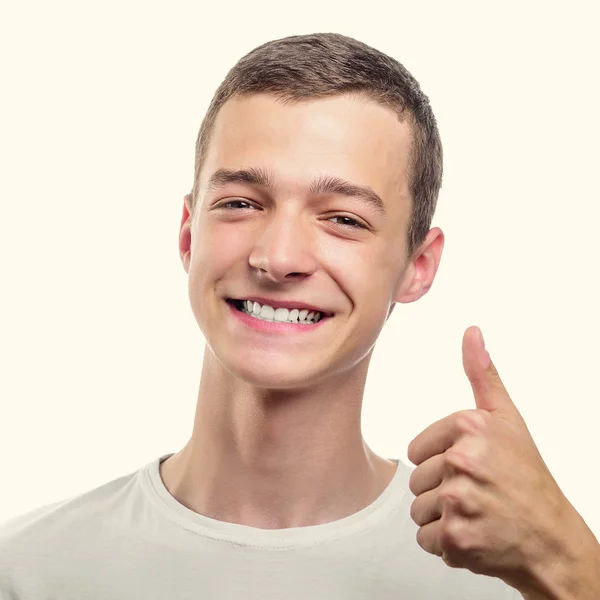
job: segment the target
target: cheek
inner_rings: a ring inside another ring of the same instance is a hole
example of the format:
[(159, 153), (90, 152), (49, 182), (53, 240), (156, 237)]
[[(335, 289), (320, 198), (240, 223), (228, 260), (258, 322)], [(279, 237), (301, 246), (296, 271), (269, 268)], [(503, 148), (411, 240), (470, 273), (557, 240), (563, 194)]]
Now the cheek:
[(244, 237), (239, 230), (233, 227), (220, 226), (212, 222), (209, 226), (199, 226), (195, 237), (192, 241), (191, 269), (215, 273), (226, 270), (242, 257), (247, 256), (247, 244)]
[[(244, 263), (245, 250), (243, 238), (231, 228), (214, 226), (212, 223), (210, 227), (199, 226), (192, 238), (191, 253), (188, 281), (188, 290), (190, 299), (195, 312), (202, 312), (207, 293), (213, 288), (219, 293), (219, 281), (230, 275)], [(195, 316), (199, 319), (199, 313)]]
[(368, 244), (358, 241), (352, 241), (338, 238), (326, 232), (319, 232), (315, 249), (319, 261), (324, 269), (335, 275), (342, 287), (348, 286), (347, 292), (354, 291), (357, 282), (364, 281), (372, 267), (377, 259), (373, 250)]
[(387, 319), (392, 299), (395, 280), (393, 271), (387, 263), (382, 258), (381, 253), (370, 248), (365, 244), (356, 244), (355, 252), (346, 246), (331, 250), (329, 265), (329, 272), (335, 279), (338, 286), (352, 302), (350, 319), (356, 319), (357, 334), (361, 337), (361, 343), (365, 344), (365, 335), (374, 343)]
[(370, 305), (378, 313), (380, 306), (386, 305), (385, 311), (387, 315), (388, 304), (392, 294), (393, 274), (388, 260), (384, 258), (382, 249), (376, 246), (365, 243), (341, 242), (332, 243), (322, 246), (323, 265), (335, 278), (338, 284), (354, 303), (361, 306), (361, 312), (366, 305)]

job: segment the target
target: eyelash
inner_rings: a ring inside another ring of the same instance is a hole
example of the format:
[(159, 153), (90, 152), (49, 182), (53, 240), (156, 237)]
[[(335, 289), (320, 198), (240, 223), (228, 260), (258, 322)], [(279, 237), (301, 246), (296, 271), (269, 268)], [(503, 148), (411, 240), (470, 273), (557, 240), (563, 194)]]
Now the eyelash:
[[(332, 219), (345, 219), (353, 224), (339, 223), (344, 227), (352, 229), (366, 229), (366, 227), (360, 222), (350, 217), (343, 215), (335, 215), (329, 218)], [(248, 208), (252, 206), (249, 202), (242, 200), (231, 200), (222, 204), (221, 207), (236, 210), (242, 210)], [(233, 204), (244, 204), (248, 206), (235, 209), (231, 205)]]

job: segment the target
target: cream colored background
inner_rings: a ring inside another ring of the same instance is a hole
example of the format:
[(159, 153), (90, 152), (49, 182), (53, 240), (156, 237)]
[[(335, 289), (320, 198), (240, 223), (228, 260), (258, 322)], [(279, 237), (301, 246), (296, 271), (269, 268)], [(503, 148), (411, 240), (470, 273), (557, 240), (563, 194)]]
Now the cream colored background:
[(0, 218), (1, 303), (0, 326), (0, 453), (2, 457), (0, 520), (81, 492), (128, 473), (164, 453), (180, 450), (191, 432), (203, 345), (188, 302), (185, 273), (176, 250), (183, 195), (191, 188), (195, 137), (211, 96), (229, 68), (245, 53), (265, 41), (294, 34), (331, 30), (353, 36), (399, 59), (415, 76), (431, 99), (445, 147), (445, 179), (434, 224), (446, 233), (446, 246), (434, 287), (421, 301), (398, 307), (377, 345), (364, 404), (364, 437), (377, 453), (406, 461), (406, 445), (430, 423), (475, 404), (461, 361), (461, 339), (467, 326), (480, 325), (495, 364), (560, 486), (594, 531), (600, 535), (598, 340), (600, 336), (597, 231), (600, 217), (598, 183), (599, 152), (598, 19), (593, 2), (369, 2), (352, 9), (347, 2), (226, 2), (204, 7), (200, 2), (35, 1), (3, 4), (0, 36), (2, 67)]

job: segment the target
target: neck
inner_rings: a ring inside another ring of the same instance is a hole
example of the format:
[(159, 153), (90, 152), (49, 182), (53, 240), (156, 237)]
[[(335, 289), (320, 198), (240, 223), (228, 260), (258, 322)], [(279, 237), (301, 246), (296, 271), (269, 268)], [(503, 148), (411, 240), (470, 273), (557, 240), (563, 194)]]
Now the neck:
[(376, 455), (364, 442), (361, 431), (362, 399), (370, 355), (344, 376), (303, 390), (265, 390), (250, 386), (229, 374), (207, 346), (205, 354), (192, 436), (183, 449), (162, 463), (161, 476), (168, 490), (178, 501), (196, 512), (219, 520), (268, 529), (308, 526), (333, 521), (355, 513), (373, 502), (389, 484), (396, 468), (395, 464)]

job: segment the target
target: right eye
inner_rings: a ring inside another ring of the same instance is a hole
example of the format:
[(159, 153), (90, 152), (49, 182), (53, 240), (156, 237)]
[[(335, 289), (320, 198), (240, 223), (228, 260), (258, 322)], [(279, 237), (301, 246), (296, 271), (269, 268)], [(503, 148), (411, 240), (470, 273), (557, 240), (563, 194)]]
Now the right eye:
[[(221, 203), (220, 207), (225, 208), (240, 209), (253, 208), (253, 206), (247, 201), (236, 199)], [(239, 206), (243, 204), (245, 206)]]

